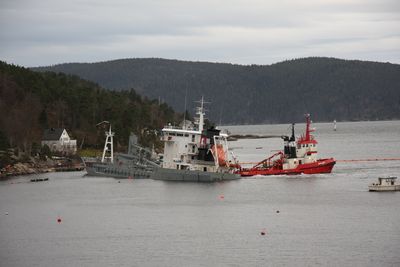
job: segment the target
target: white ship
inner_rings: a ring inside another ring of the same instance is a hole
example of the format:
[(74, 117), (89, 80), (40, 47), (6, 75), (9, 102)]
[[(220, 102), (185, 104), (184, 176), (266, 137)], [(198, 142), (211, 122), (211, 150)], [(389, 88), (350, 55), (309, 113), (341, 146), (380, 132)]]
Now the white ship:
[(400, 184), (396, 184), (396, 181), (397, 177), (394, 177), (391, 176), (387, 177), (379, 177), (378, 179), (378, 183), (373, 183), (370, 185), (369, 186), (369, 191), (400, 191)]
[(209, 182), (240, 179), (240, 176), (234, 173), (239, 166), (233, 154), (228, 154), (228, 144), (227, 139), (228, 135), (215, 128), (204, 129), (204, 102), (202, 98), (196, 112), (198, 116), (194, 124), (190, 122), (184, 121), (180, 127), (175, 127), (169, 124), (162, 129), (162, 135), (161, 139), (164, 143), (164, 152), (162, 166), (159, 168), (155, 168), (151, 176), (152, 179), (174, 181)]

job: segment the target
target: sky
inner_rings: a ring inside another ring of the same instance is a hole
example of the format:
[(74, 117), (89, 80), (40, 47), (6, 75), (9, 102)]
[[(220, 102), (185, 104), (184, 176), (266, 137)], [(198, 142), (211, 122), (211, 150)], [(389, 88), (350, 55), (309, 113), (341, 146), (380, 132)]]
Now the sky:
[(400, 65), (400, 0), (196, 0), (44, 0), (0, 0), (0, 60), (27, 67), (51, 65), (70, 62), (94, 62), (125, 58), (162, 58), (183, 60), (265, 65), (291, 59), (318, 56), (396, 63)]

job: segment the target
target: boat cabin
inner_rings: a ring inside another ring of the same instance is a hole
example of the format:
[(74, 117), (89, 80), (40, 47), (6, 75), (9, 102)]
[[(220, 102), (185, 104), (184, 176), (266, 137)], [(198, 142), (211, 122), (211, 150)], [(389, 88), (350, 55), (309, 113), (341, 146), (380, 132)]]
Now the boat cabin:
[(314, 137), (311, 133), (315, 130), (311, 128), (311, 124), (310, 115), (306, 113), (306, 130), (304, 134), (296, 141), (294, 130), (294, 124), (292, 124), (292, 136), (283, 136), (284, 144), (284, 151), (285, 159), (282, 167), (284, 170), (296, 168), (299, 165), (313, 163), (317, 162), (317, 146), (318, 142), (316, 141)]
[(395, 185), (395, 184), (397, 177), (380, 177), (378, 178), (378, 182), (377, 184), (373, 184), (373, 185), (388, 186)]

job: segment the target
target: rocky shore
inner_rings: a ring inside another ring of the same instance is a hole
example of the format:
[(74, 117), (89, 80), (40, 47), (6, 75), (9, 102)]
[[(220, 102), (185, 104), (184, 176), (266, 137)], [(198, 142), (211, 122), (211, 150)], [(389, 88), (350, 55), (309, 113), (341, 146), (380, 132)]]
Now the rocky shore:
[(39, 161), (23, 162), (25, 163), (20, 162), (10, 165), (6, 166), (0, 170), (0, 179), (5, 179), (14, 176), (34, 174), (53, 172), (62, 171), (79, 171), (84, 169), (84, 165), (80, 160), (80, 162), (68, 160), (60, 161), (48, 160), (46, 161)]

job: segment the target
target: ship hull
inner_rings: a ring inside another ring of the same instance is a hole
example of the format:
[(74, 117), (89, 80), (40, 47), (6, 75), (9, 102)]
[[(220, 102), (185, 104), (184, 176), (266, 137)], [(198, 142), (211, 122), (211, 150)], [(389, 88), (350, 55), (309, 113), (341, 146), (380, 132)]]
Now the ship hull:
[(382, 185), (370, 185), (369, 187), (369, 191), (381, 192), (390, 191), (400, 191), (400, 185), (390, 185), (386, 186)]
[(89, 176), (104, 177), (111, 177), (121, 179), (149, 179), (151, 174), (153, 171), (152, 169), (144, 168), (139, 168), (131, 166), (126, 167), (115, 165), (117, 164), (107, 163), (91, 162), (89, 163), (85, 163), (86, 167), (87, 175)]
[(152, 179), (156, 180), (171, 181), (194, 182), (213, 182), (231, 180), (235, 180), (240, 179), (240, 175), (231, 173), (209, 172), (196, 171), (186, 170), (179, 170), (163, 168), (156, 168), (150, 177)]
[(263, 168), (243, 169), (237, 172), (242, 176), (245, 177), (247, 176), (264, 175), (266, 176), (269, 175), (287, 175), (310, 174), (314, 174), (331, 173), (332, 170), (336, 162), (334, 159), (320, 159), (315, 162), (306, 164), (299, 164), (296, 168), (290, 169), (283, 169), (278, 166), (267, 168)]

